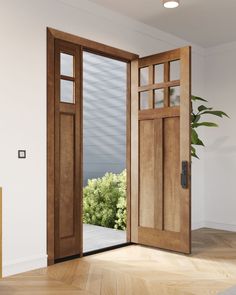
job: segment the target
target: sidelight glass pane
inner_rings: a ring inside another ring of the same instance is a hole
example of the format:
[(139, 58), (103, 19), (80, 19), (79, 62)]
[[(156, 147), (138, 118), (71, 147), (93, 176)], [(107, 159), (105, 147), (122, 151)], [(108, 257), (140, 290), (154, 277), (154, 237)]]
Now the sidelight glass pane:
[(149, 104), (148, 98), (149, 99), (148, 91), (143, 91), (145, 92), (140, 92), (139, 96), (140, 98), (139, 106), (140, 104), (140, 110), (150, 109)]
[(170, 87), (170, 105), (171, 107), (175, 106), (179, 106), (180, 104), (180, 86), (175, 86), (177, 87)]
[(179, 80), (180, 78), (180, 60), (178, 60), (170, 62), (170, 81)]
[(155, 83), (163, 83), (164, 81), (164, 64), (157, 64), (159, 65), (155, 65)]
[(60, 55), (60, 59), (61, 67), (60, 65), (61, 71), (61, 75), (72, 77), (74, 76), (74, 56), (68, 54), (62, 53)]
[(72, 81), (65, 80), (61, 79), (60, 92), (61, 97), (60, 98), (60, 102), (69, 103), (74, 103), (74, 82)]
[(140, 86), (144, 86), (149, 84), (149, 71), (148, 67), (143, 67), (145, 68), (141, 68), (140, 71)]
[(154, 92), (154, 104), (155, 108), (163, 108), (164, 106), (164, 89), (156, 89)]

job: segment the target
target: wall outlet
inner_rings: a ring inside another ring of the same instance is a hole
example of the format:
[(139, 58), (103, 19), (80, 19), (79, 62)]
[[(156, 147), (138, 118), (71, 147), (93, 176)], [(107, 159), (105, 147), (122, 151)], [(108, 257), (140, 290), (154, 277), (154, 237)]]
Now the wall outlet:
[(25, 159), (26, 157), (26, 150), (18, 150), (18, 158), (21, 159)]

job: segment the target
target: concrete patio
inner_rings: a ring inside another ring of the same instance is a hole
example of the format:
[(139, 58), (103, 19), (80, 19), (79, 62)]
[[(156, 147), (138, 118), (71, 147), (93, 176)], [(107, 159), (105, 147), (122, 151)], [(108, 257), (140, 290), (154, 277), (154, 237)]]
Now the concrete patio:
[(83, 233), (84, 237), (83, 241), (84, 241), (83, 245), (84, 253), (113, 246), (121, 244), (126, 243), (126, 231), (118, 230), (113, 229), (94, 225), (88, 224), (83, 224)]

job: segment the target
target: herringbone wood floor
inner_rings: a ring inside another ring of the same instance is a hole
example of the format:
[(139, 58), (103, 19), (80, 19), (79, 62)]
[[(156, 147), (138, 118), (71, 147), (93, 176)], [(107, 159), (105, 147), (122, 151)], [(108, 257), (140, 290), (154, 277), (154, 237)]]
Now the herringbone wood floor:
[(236, 233), (207, 229), (202, 229), (193, 232), (193, 253), (189, 256), (181, 255), (151, 248), (134, 245), (103, 253), (54, 265), (47, 268), (18, 275), (3, 279), (0, 283), (0, 295), (47, 295), (99, 294), (110, 295), (116, 294), (139, 295), (144, 295), (148, 294), (157, 295), (213, 295), (236, 284)]

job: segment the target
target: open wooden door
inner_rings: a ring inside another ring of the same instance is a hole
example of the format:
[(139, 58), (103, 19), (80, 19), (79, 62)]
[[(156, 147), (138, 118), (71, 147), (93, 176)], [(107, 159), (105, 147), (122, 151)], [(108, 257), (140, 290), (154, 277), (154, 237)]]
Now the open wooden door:
[(191, 170), (190, 135), (190, 110), (191, 102), (190, 98), (191, 88), (191, 47), (186, 47), (138, 59), (131, 64), (131, 190), (131, 242), (167, 249), (185, 253), (191, 253), (191, 183), (190, 174)]

